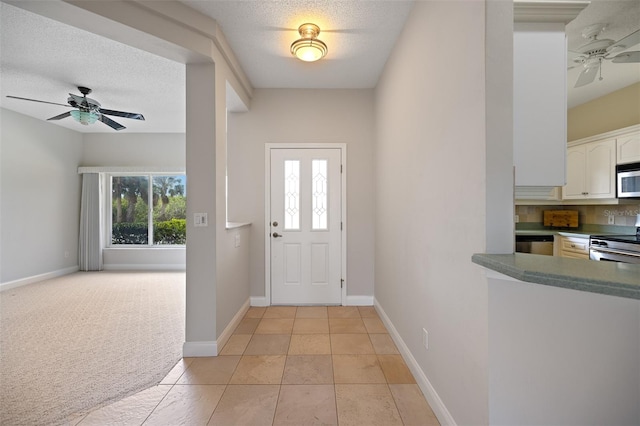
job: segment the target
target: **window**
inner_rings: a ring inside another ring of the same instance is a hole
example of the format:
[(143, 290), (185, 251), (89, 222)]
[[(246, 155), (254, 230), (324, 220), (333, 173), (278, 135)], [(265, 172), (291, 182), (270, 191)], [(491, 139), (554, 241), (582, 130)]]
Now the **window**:
[(111, 175), (111, 245), (139, 245), (149, 246), (184, 245), (186, 241), (186, 175), (152, 174), (141, 174), (139, 175)]

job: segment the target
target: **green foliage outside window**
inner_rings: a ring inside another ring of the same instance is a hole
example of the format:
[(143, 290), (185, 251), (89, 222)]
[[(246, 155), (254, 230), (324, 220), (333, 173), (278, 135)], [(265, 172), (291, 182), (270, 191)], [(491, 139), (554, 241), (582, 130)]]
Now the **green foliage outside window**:
[(149, 199), (152, 203), (153, 243), (157, 245), (184, 245), (186, 241), (186, 176), (167, 176), (146, 175), (142, 176), (112, 176), (112, 244), (125, 245), (149, 245)]

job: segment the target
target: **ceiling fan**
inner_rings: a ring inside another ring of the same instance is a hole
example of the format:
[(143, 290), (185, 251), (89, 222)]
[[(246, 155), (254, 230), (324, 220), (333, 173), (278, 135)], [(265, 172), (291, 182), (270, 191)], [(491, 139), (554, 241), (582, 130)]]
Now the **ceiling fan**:
[(70, 116), (83, 125), (88, 125), (100, 121), (117, 131), (127, 128), (106, 116), (107, 115), (139, 120), (146, 120), (142, 114), (112, 110), (101, 108), (101, 104), (95, 100), (86, 96), (93, 91), (86, 87), (79, 86), (78, 90), (83, 94), (80, 96), (69, 93), (70, 97), (67, 99), (68, 105), (45, 101), (14, 96), (6, 96), (10, 98), (31, 101), (75, 108), (75, 109), (50, 118), (47, 120), (59, 120)]
[(568, 68), (571, 69), (579, 66), (583, 67), (574, 87), (580, 87), (592, 83), (595, 79), (597, 73), (600, 72), (600, 76), (599, 81), (603, 79), (601, 73), (601, 68), (603, 60), (610, 60), (615, 63), (636, 63), (640, 62), (640, 51), (631, 51), (623, 52), (630, 47), (640, 43), (640, 30), (635, 31), (617, 42), (610, 39), (598, 39), (598, 36), (606, 29), (606, 24), (594, 24), (584, 28), (582, 32), (582, 36), (589, 41), (578, 48), (578, 52), (569, 52), (578, 55), (572, 61), (577, 64)]

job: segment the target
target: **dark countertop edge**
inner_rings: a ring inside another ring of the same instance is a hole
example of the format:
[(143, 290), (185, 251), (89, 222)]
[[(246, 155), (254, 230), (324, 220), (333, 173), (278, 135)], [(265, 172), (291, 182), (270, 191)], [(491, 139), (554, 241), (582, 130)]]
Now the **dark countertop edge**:
[[(589, 292), (600, 294), (640, 300), (640, 265), (637, 266), (638, 271), (638, 284), (630, 284), (616, 281), (615, 272), (610, 278), (602, 279), (571, 275), (567, 273), (549, 272), (550, 268), (545, 267), (545, 258), (549, 258), (547, 264), (551, 263), (551, 259), (559, 259), (549, 256), (545, 256), (525, 254), (504, 254), (498, 255), (477, 253), (472, 256), (472, 262), (489, 269), (524, 282)], [(517, 257), (534, 256), (537, 260), (538, 265), (529, 265), (525, 268), (515, 265)], [(602, 265), (585, 263), (587, 269), (606, 267), (609, 263)], [(571, 262), (594, 262), (596, 261), (570, 259)], [(631, 269), (636, 266), (632, 264)]]

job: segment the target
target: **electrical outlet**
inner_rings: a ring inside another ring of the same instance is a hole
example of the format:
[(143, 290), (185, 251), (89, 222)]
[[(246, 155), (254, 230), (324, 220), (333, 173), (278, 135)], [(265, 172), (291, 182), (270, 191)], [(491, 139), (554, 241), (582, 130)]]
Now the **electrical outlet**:
[(423, 345), (428, 351), (428, 332), (427, 330), (423, 328)]
[(613, 215), (609, 215), (608, 218), (608, 224), (613, 225), (615, 224), (615, 216)]
[(515, 223), (519, 223), (519, 215), (516, 214), (515, 217)]
[(64, 254), (64, 258), (69, 258), (70, 254), (69, 251), (65, 251)]
[(241, 238), (239, 233), (236, 233), (235, 236), (235, 246), (236, 248), (240, 246)]

